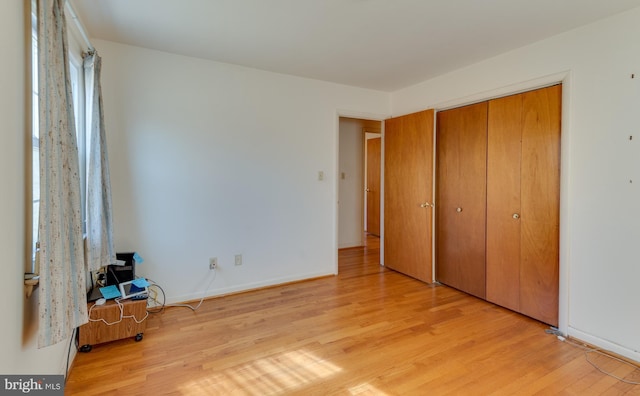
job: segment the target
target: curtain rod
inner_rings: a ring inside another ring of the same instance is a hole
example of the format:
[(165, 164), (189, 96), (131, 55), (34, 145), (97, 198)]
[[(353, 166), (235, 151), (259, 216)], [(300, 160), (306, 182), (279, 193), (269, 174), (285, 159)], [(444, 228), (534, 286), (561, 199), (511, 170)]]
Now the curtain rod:
[(94, 47), (90, 41), (85, 28), (81, 21), (78, 17), (70, 1), (71, 0), (66, 0), (65, 5), (66, 10), (68, 11), (72, 20), (73, 20), (77, 27), (89, 50), (90, 51), (95, 51)]

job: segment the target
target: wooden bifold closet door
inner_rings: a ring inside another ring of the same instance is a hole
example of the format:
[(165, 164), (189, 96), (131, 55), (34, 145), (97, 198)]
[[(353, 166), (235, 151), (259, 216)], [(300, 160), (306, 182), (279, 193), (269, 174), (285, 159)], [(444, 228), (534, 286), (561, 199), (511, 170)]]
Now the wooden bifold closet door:
[(559, 240), (560, 139), (561, 109), (561, 84), (441, 112), (437, 116), (436, 279), (443, 283), (552, 325), (558, 325)]
[(546, 88), (489, 101), (487, 189), (487, 300), (514, 310), (549, 324), (558, 326), (559, 246), (560, 129), (561, 115), (561, 84)]
[(481, 298), (485, 298), (485, 262), (486, 164), (486, 148), (487, 102), (437, 112), (437, 137), (436, 178), (438, 187), (436, 193), (436, 273), (438, 281)]

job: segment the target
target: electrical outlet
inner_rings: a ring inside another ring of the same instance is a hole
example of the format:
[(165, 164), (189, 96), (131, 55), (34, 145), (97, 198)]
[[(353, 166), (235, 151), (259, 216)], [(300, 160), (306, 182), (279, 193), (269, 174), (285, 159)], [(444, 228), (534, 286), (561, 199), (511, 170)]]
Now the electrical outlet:
[(242, 256), (241, 254), (237, 254), (236, 256), (235, 254), (235, 265), (237, 266), (242, 265)]
[(217, 269), (218, 264), (217, 262), (217, 258), (215, 257), (209, 259), (209, 268), (212, 270)]

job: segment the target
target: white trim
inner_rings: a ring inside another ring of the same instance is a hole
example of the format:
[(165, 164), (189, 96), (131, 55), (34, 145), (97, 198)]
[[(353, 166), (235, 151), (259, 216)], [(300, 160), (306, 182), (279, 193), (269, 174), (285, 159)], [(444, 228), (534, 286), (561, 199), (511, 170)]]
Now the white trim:
[(436, 189), (437, 185), (436, 181), (437, 171), (437, 120), (436, 115), (437, 113), (434, 109), (432, 132), (433, 130), (432, 143), (433, 147), (432, 154), (432, 195), (430, 199), (432, 203), (431, 212), (431, 233), (432, 237), (431, 239), (432, 247), (431, 245), (432, 257), (432, 283), (436, 283), (436, 215), (439, 202), (436, 202)]
[(609, 352), (617, 354), (633, 360), (640, 363), (640, 351), (632, 350), (613, 342), (581, 331), (573, 327), (569, 327), (568, 335), (576, 339), (587, 343)]
[(441, 111), (453, 108), (489, 100), (501, 97), (520, 93), (560, 83), (562, 83), (570, 73), (570, 70), (560, 72), (521, 82), (482, 92), (436, 104), (433, 108), (437, 111)]
[(335, 147), (334, 152), (335, 156), (334, 195), (333, 209), (334, 227), (334, 250), (335, 274), (338, 274), (339, 222), (338, 202), (339, 198), (339, 188), (340, 174), (339, 159), (340, 117), (360, 119), (381, 122), (381, 129), (380, 134), (382, 139), (381, 146), (381, 182), (380, 235), (380, 263), (384, 266), (384, 126), (384, 120), (391, 116), (385, 115), (337, 109), (336, 112), (334, 137), (335, 141)]
[(570, 283), (569, 279), (570, 267), (570, 240), (571, 235), (570, 224), (570, 212), (571, 210), (569, 193), (571, 190), (569, 186), (571, 181), (570, 174), (571, 157), (570, 142), (572, 135), (572, 131), (570, 123), (572, 86), (571, 81), (571, 71), (566, 71), (563, 75), (560, 81), (562, 83), (561, 138), (560, 190), (559, 231), (559, 306), (558, 327), (560, 331), (566, 334), (569, 326), (569, 303)]
[(265, 280), (227, 287), (217, 288), (214, 292), (210, 293), (206, 290), (199, 290), (189, 293), (171, 297), (166, 296), (165, 305), (168, 305), (198, 300), (204, 297), (206, 299), (214, 298), (236, 293), (242, 293), (246, 292), (274, 286), (280, 286), (284, 284), (295, 282), (302, 282), (319, 278), (334, 276), (337, 274), (323, 272), (314, 272), (299, 275), (273, 278)]
[(381, 124), (381, 153), (380, 164), (381, 168), (380, 173), (380, 247), (379, 260), (381, 265), (385, 266), (384, 258), (385, 256), (384, 246), (385, 236), (384, 224), (385, 202), (384, 198), (385, 194), (385, 136), (386, 132), (385, 128), (386, 126), (384, 120)]
[(77, 15), (73, 6), (71, 0), (66, 0), (65, 5), (65, 9), (69, 14), (70, 19), (74, 22), (80, 34), (86, 45), (90, 51), (94, 51), (95, 49), (90, 40), (86, 30), (82, 22)]
[(389, 115), (384, 115), (372, 113), (365, 112), (361, 112), (345, 110), (337, 109), (336, 111), (338, 122), (340, 117), (359, 119), (374, 121), (383, 121), (386, 119), (392, 117)]

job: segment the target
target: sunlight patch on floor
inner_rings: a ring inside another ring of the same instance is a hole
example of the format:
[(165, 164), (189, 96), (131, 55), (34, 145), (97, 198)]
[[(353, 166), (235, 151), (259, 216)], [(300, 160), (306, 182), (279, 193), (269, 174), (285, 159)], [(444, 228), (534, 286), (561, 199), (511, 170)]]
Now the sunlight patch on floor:
[(202, 378), (197, 381), (192, 381), (180, 387), (181, 394), (186, 395), (215, 394), (230, 394), (234, 393), (264, 395), (281, 393), (286, 390), (290, 391), (341, 372), (341, 368), (304, 350), (297, 350), (280, 353), (269, 357), (242, 364)]
[(363, 383), (356, 386), (349, 388), (349, 391), (351, 395), (365, 396), (366, 395), (384, 396), (387, 394), (368, 383)]

